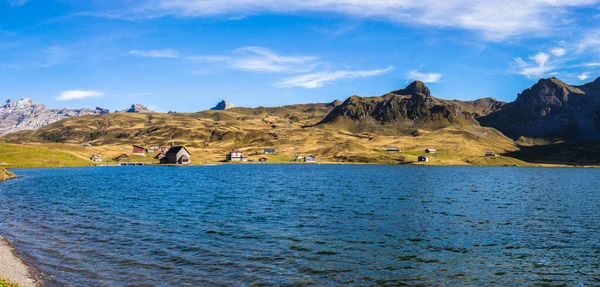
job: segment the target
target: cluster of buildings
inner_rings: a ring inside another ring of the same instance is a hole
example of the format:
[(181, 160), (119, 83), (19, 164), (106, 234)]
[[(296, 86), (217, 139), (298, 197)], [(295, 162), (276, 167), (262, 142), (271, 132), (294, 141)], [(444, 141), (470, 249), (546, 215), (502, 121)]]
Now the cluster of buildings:
[(171, 145), (171, 147), (163, 147), (153, 146), (148, 148), (141, 146), (137, 145), (133, 145), (133, 155), (146, 156), (146, 154), (151, 153), (155, 154), (154, 158), (159, 159), (160, 164), (168, 164), (187, 165), (191, 163), (191, 153), (183, 146), (177, 146)]
[[(155, 154), (154, 158), (159, 159), (160, 164), (171, 164), (186, 165), (191, 163), (191, 153), (183, 146), (172, 146), (168, 148), (166, 147), (153, 147), (147, 148), (137, 145), (132, 145), (132, 154), (139, 156), (145, 156), (149, 153), (153, 153)], [(124, 153), (114, 158), (113, 160), (119, 162), (130, 162), (131, 158), (128, 154)], [(102, 163), (102, 155), (95, 154), (90, 157), (91, 161), (98, 163)]]
[[(437, 152), (437, 150), (433, 148), (427, 148), (424, 155), (418, 156), (418, 162), (428, 162), (430, 161), (430, 157), (429, 155), (433, 154), (434, 156)], [(402, 151), (398, 148), (399, 147), (394, 146), (388, 146), (386, 149), (387, 152), (392, 153), (398, 153)], [(496, 156), (495, 152), (491, 151), (486, 151), (485, 154), (486, 157), (496, 157)]]
[[(132, 155), (145, 156), (149, 153), (155, 154), (154, 157), (159, 160), (161, 165), (162, 164), (187, 165), (191, 163), (191, 154), (185, 146), (179, 146), (163, 147), (153, 146), (148, 148), (138, 145), (132, 145)], [(226, 155), (225, 161), (230, 162), (249, 162), (248, 156), (244, 155), (242, 151), (235, 149)], [(435, 155), (438, 151), (433, 148), (425, 148), (425, 154), (418, 156), (418, 162), (430, 162), (430, 155)], [(298, 156), (293, 160), (298, 162), (313, 163), (317, 162), (316, 156), (310, 155), (305, 156)], [(131, 160), (130, 156), (126, 154), (122, 154), (114, 158), (115, 161), (122, 162)], [(263, 148), (263, 155), (272, 155), (277, 153), (275, 148)], [(90, 157), (91, 162), (102, 163), (102, 155), (95, 154)], [(400, 153), (401, 149), (395, 146), (387, 146), (386, 151), (390, 153)], [(496, 157), (496, 154), (492, 151), (488, 151), (484, 153), (486, 157)], [(260, 157), (257, 162), (264, 163), (268, 163), (269, 159), (266, 157)]]
[[(230, 162), (247, 162), (249, 161), (248, 157), (243, 154), (240, 150), (236, 149), (226, 155), (225, 161)], [(293, 159), (295, 161), (310, 163), (316, 163), (317, 161), (316, 157), (312, 155), (302, 157), (299, 156)], [(262, 150), (264, 155), (271, 155), (276, 154), (276, 148), (266, 148)], [(268, 163), (268, 158), (264, 157), (260, 157), (257, 162), (264, 163)]]

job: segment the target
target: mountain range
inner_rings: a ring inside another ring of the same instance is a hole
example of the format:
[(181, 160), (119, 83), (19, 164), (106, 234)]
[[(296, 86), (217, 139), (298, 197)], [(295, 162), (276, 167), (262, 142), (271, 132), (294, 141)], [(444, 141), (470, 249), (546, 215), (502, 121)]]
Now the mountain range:
[[(352, 96), (345, 100), (319, 104), (302, 104), (279, 107), (241, 108), (223, 100), (211, 110), (194, 113), (155, 113), (139, 105), (132, 106), (127, 113), (111, 113), (99, 108), (94, 112), (85, 109), (61, 113), (56, 110), (41, 113), (53, 116), (34, 125), (22, 125), (19, 129), (38, 129), (7, 134), (1, 139), (10, 143), (46, 143), (50, 142), (74, 144), (88, 142), (98, 146), (125, 144), (161, 144), (172, 142), (186, 145), (211, 160), (217, 159), (227, 150), (233, 148), (247, 148), (254, 153), (264, 146), (276, 146), (291, 153), (307, 152), (336, 161), (379, 162), (392, 162), (400, 160), (377, 152), (388, 145), (399, 145), (416, 151), (431, 145), (446, 150), (446, 154), (460, 154), (459, 158), (448, 158), (452, 163), (473, 162), (472, 156), (491, 150), (516, 158), (532, 160), (548, 159), (554, 157), (540, 149), (540, 145), (555, 154), (556, 161), (565, 162), (583, 161), (587, 162), (600, 160), (599, 156), (589, 154), (590, 141), (600, 140), (600, 78), (582, 86), (570, 86), (555, 77), (541, 80), (519, 94), (515, 101), (508, 103), (489, 98), (472, 101), (448, 100), (434, 97), (425, 83), (415, 81), (406, 87), (378, 97), (366, 97)], [(12, 106), (11, 110), (35, 110), (23, 103)], [(8, 104), (0, 112), (5, 119)], [(53, 121), (68, 117), (62, 114), (71, 115), (68, 119), (49, 124)], [(16, 131), (12, 128), (0, 131)], [(587, 152), (581, 150), (585, 145)]]
[(48, 109), (45, 105), (36, 103), (30, 99), (26, 98), (20, 100), (15, 103), (9, 99), (2, 105), (0, 105), (0, 136), (9, 133), (24, 130), (34, 130), (63, 119), (87, 115), (99, 115), (109, 113), (107, 109), (98, 108), (94, 109)]
[[(101, 115), (111, 113), (108, 109), (97, 107), (93, 109), (84, 108), (80, 109), (48, 109), (45, 105), (36, 103), (32, 100), (28, 98), (24, 98), (16, 102), (16, 103), (9, 99), (2, 105), (0, 105), (0, 136), (10, 133), (25, 130), (35, 130), (47, 125), (64, 119), (77, 117), (87, 115)], [(133, 104), (130, 108), (116, 112), (139, 113), (145, 113), (154, 112), (141, 104)]]

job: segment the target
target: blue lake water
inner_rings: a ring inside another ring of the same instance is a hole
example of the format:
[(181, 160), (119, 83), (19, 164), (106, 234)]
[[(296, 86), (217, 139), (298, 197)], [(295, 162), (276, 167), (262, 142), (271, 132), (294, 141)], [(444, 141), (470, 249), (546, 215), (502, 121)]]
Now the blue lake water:
[(306, 286), (369, 286), (436, 285), (518, 286), (540, 284), (575, 286), (600, 285), (600, 170), (496, 167), (439, 167), (352, 165), (225, 165), (201, 167), (122, 167), (13, 170), (23, 178), (0, 183), (0, 233), (14, 240), (19, 252), (42, 272), (49, 286)]

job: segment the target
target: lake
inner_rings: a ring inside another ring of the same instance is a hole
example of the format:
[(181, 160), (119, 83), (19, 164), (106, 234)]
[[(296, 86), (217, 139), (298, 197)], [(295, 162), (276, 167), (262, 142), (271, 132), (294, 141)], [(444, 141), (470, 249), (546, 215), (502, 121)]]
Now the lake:
[(587, 286), (600, 284), (600, 169), (491, 167), (440, 167), (361, 165), (224, 165), (189, 167), (110, 167), (12, 170), (23, 177), (0, 184), (0, 233), (15, 241), (19, 253), (40, 270), (50, 286), (362, 286), (435, 285), (518, 286), (540, 284)]

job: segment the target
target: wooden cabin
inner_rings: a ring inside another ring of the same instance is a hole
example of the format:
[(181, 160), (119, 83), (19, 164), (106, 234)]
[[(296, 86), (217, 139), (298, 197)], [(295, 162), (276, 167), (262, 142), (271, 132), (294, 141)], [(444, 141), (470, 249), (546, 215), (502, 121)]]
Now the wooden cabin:
[(429, 162), (429, 157), (424, 155), (418, 157), (418, 162)]
[(117, 161), (126, 161), (130, 160), (130, 157), (126, 154), (122, 154), (118, 156), (114, 159)]
[(183, 146), (174, 146), (169, 149), (165, 155), (160, 161), (161, 164), (170, 164), (187, 165), (191, 163), (191, 155), (187, 149)]
[(137, 145), (133, 145), (133, 153), (134, 155), (145, 156), (146, 154), (146, 148)]
[(435, 154), (437, 151), (435, 150), (437, 149), (429, 148), (424, 151), (427, 153)]

